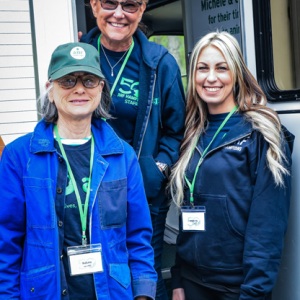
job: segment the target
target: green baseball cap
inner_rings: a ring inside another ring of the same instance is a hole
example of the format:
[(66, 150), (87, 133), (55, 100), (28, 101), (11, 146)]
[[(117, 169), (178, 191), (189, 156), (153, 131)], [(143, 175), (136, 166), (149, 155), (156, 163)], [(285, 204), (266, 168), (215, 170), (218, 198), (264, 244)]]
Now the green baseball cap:
[(58, 79), (68, 74), (75, 72), (85, 72), (93, 74), (99, 77), (104, 78), (104, 76), (100, 68), (100, 63), (99, 56), (98, 52), (95, 47), (89, 44), (83, 43), (67, 43), (61, 45), (56, 48), (52, 54), (48, 70), (48, 78), (54, 80)]

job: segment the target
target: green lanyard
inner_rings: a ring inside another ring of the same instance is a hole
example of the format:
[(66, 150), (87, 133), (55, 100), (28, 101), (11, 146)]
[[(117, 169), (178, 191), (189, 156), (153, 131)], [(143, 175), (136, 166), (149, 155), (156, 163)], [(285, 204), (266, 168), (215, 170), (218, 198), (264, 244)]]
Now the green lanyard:
[[(189, 188), (190, 192), (190, 202), (193, 207), (194, 205), (194, 196), (193, 196), (195, 185), (196, 177), (198, 173), (200, 166), (201, 165), (203, 161), (205, 156), (214, 140), (230, 118), (237, 109), (237, 107), (236, 105), (226, 117), (214, 135), (212, 139), (208, 145), (203, 152), (200, 158), (196, 167), (192, 182), (189, 181), (185, 175), (185, 180)], [(193, 153), (196, 147), (195, 145), (195, 147), (192, 153)]]
[[(117, 84), (122, 73), (127, 63), (132, 51), (134, 47), (134, 39), (132, 39), (132, 42), (127, 54), (124, 60), (116, 78), (112, 87), (110, 91), (110, 96), (112, 96)], [(99, 56), (100, 54), (100, 46), (101, 34), (98, 39), (98, 44), (97, 42), (98, 48)]]
[(88, 208), (90, 192), (91, 177), (92, 171), (94, 152), (94, 141), (93, 136), (92, 134), (91, 143), (91, 148), (90, 167), (90, 171), (88, 185), (85, 202), (84, 205), (84, 210), (82, 207), (82, 203), (81, 199), (75, 179), (68, 160), (60, 137), (58, 131), (57, 125), (55, 125), (54, 128), (55, 133), (57, 141), (59, 145), (62, 155), (66, 162), (69, 176), (70, 176), (75, 192), (76, 197), (79, 209), (81, 223), (82, 231), (82, 245), (86, 245), (87, 243), (86, 231), (87, 219)]

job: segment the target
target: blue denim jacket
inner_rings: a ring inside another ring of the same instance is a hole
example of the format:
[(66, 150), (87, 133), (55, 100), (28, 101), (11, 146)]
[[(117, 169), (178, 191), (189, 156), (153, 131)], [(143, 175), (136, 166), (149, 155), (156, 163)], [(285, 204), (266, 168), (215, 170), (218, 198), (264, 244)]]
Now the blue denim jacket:
[[(53, 125), (45, 123), (42, 119), (37, 125), (33, 133), (28, 134), (7, 145), (3, 153), (0, 165), (0, 188), (1, 192), (0, 211), (0, 298), (45, 299), (60, 299), (62, 291), (60, 285), (60, 259), (58, 239), (58, 225), (55, 209), (56, 181), (59, 164), (64, 161), (54, 148)], [(90, 229), (90, 241), (102, 244), (103, 273), (94, 273), (94, 280), (97, 299), (132, 299), (137, 296), (144, 295), (154, 299), (156, 286), (156, 273), (153, 267), (153, 251), (150, 245), (152, 231), (149, 210), (144, 192), (141, 174), (135, 153), (130, 146), (117, 137), (113, 130), (103, 120), (94, 120), (92, 126), (95, 143), (95, 151), (91, 184), (89, 219)]]

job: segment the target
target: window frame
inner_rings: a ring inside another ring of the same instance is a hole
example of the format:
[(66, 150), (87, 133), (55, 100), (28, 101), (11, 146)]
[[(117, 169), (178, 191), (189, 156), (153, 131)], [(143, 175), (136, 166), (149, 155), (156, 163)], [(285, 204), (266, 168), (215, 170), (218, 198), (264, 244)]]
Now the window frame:
[(258, 13), (254, 13), (254, 31), (256, 58), (257, 75), (257, 79), (259, 83), (266, 95), (268, 101), (276, 103), (283, 101), (300, 101), (300, 89), (287, 90), (283, 90), (279, 89), (275, 81), (273, 53), (272, 32), (271, 11), (271, 7), (270, 0), (253, 0), (253, 11)]

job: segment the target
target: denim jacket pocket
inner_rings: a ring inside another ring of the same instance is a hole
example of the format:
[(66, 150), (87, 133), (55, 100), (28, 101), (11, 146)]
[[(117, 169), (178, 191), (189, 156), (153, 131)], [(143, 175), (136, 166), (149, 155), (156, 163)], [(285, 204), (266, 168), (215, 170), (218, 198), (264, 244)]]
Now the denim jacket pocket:
[(53, 299), (54, 295), (55, 288), (53, 289), (56, 285), (56, 279), (55, 266), (51, 265), (31, 270), (27, 272), (22, 272), (20, 280), (21, 284), (21, 291), (22, 299), (49, 299)]
[(24, 188), (26, 196), (27, 227), (45, 229), (54, 228), (55, 222), (55, 206), (52, 191), (54, 182), (49, 178), (42, 178), (24, 177)]
[(127, 212), (127, 178), (122, 179), (108, 182), (102, 182), (99, 190), (98, 195), (100, 213), (101, 221), (101, 225), (103, 229), (112, 228), (120, 228), (126, 224)]
[(110, 271), (110, 276), (113, 278), (121, 285), (125, 288), (127, 289), (130, 285), (131, 283), (130, 270), (128, 265), (126, 264), (110, 264), (110, 268), (109, 273)]

